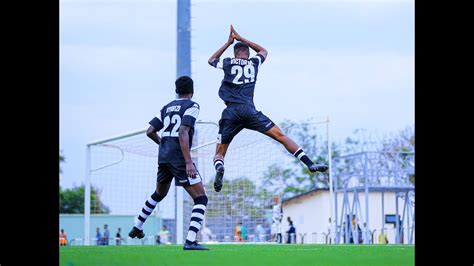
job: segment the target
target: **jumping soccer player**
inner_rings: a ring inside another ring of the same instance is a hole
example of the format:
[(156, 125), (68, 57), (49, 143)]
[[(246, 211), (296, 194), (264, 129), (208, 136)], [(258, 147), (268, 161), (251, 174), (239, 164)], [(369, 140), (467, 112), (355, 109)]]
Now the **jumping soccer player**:
[[(202, 184), (202, 179), (193, 162), (190, 153), (190, 149), (194, 132), (194, 125), (199, 113), (200, 108), (198, 104), (191, 100), (194, 92), (193, 85), (193, 81), (190, 77), (182, 76), (175, 81), (177, 99), (172, 101), (163, 107), (158, 115), (149, 122), (150, 126), (147, 131), (147, 136), (159, 145), (157, 183), (155, 192), (149, 198), (145, 203), (135, 222), (135, 224), (129, 233), (130, 238), (138, 237), (140, 239), (144, 237), (142, 226), (157, 204), (166, 197), (174, 176), (176, 186), (183, 186), (193, 199), (194, 203), (191, 216), (190, 226), (183, 249), (186, 250), (207, 250), (209, 249), (197, 243), (196, 236), (201, 227), (202, 222), (208, 201), (204, 188)], [(156, 133), (164, 128), (161, 137)]]
[[(230, 32), (227, 42), (209, 58), (208, 63), (215, 68), (223, 69), (224, 75), (219, 91), (219, 96), (223, 100), (227, 107), (223, 110), (221, 118), (219, 122), (219, 142), (217, 145), (214, 160), (214, 165), (216, 170), (216, 174), (214, 182), (214, 188), (216, 192), (220, 191), (223, 185), (222, 181), (224, 173), (224, 158), (229, 145), (234, 137), (244, 128), (260, 132), (274, 139), (284, 145), (287, 150), (305, 164), (311, 172), (325, 172), (329, 168), (324, 164), (315, 164), (295, 142), (284, 134), (271, 120), (260, 111), (256, 110), (253, 100), (255, 85), (257, 80), (258, 70), (265, 60), (268, 53), (263, 47), (240, 36), (231, 25)], [(239, 41), (234, 46), (234, 58), (228, 57), (223, 59), (219, 59), (223, 53), (235, 40)], [(250, 54), (249, 47), (258, 53), (253, 57), (249, 58)]]

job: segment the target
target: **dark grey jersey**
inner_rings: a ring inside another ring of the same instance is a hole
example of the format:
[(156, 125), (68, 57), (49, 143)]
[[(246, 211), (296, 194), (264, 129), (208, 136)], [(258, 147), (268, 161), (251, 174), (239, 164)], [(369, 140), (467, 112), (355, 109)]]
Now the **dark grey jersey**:
[(189, 147), (191, 147), (194, 133), (194, 126), (199, 113), (200, 108), (197, 103), (188, 99), (178, 99), (169, 103), (162, 108), (159, 114), (150, 121), (149, 124), (158, 130), (163, 129), (161, 136), (161, 142), (159, 146), (159, 150), (158, 163), (185, 163), (179, 142), (179, 129), (182, 124), (190, 127), (189, 134)]
[(259, 68), (265, 59), (260, 53), (253, 57), (248, 59), (227, 58), (214, 60), (211, 65), (224, 71), (224, 75), (219, 92), (219, 96), (225, 103), (242, 103), (254, 106), (253, 97)]

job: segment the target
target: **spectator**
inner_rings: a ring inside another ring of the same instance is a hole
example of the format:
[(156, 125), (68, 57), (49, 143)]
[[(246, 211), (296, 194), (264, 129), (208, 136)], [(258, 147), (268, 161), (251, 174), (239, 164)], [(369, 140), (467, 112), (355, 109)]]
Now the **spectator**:
[(119, 227), (117, 232), (116, 235), (116, 245), (121, 245), (122, 238), (121, 235), (121, 228)]
[(274, 242), (282, 243), (282, 231), (281, 222), (283, 215), (282, 208), (280, 203), (280, 199), (277, 195), (273, 197), (273, 202), (274, 204), (272, 210), (272, 222), (273, 222), (271, 226), (271, 241)]
[(101, 245), (102, 240), (102, 236), (100, 232), (100, 228), (98, 226), (96, 229), (96, 245)]
[(382, 236), (382, 230), (379, 235), (379, 243), (383, 244), (387, 244), (389, 243), (387, 235), (387, 234), (386, 230)]
[(201, 232), (202, 240), (203, 242), (207, 242), (211, 241), (212, 237), (212, 231), (206, 226), (204, 226)]
[(163, 244), (170, 244), (170, 231), (168, 230), (166, 225), (164, 225), (163, 224), (162, 229), (159, 233), (160, 241)]
[(60, 246), (66, 246), (68, 241), (67, 240), (67, 236), (65, 232), (64, 233), (64, 229), (61, 229), (59, 235), (59, 242)]
[(261, 223), (257, 223), (257, 225), (255, 231), (257, 238), (256, 236), (257, 241), (261, 242), (266, 241), (266, 232), (264, 228)]
[(109, 245), (109, 241), (110, 235), (108, 228), (108, 225), (106, 224), (104, 224), (104, 233), (102, 239), (102, 245)]
[(293, 224), (293, 222), (290, 217), (287, 217), (287, 220), (289, 224), (289, 230), (287, 232), (288, 236), (287, 243), (296, 243), (296, 230)]
[(234, 240), (236, 241), (240, 241), (238, 242), (242, 241), (242, 234), (241, 227), (241, 223), (238, 223), (235, 228), (234, 231)]
[(241, 228), (242, 240), (246, 241), (247, 239), (247, 233), (246, 226), (242, 224), (242, 222), (239, 223), (239, 224)]
[(352, 218), (352, 227), (353, 231), (349, 233), (351, 234), (350, 243), (354, 243), (354, 236), (357, 236), (358, 242), (358, 243), (362, 243), (363, 241), (363, 236), (362, 231), (358, 223), (357, 222), (356, 215), (353, 215)]
[(327, 237), (326, 243), (332, 244), (330, 243), (332, 243), (331, 232), (332, 225), (331, 221), (331, 217), (329, 217), (328, 221), (327, 234), (326, 239)]

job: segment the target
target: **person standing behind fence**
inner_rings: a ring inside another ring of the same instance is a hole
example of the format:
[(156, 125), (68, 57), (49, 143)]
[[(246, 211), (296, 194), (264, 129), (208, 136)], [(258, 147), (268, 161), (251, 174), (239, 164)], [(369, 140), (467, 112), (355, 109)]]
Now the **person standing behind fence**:
[(295, 243), (296, 237), (296, 230), (293, 224), (293, 222), (290, 217), (287, 217), (287, 220), (289, 224), (289, 230), (287, 232), (288, 236), (287, 243)]
[(98, 226), (96, 229), (96, 245), (101, 245), (102, 237), (101, 232), (100, 234), (100, 229)]
[(330, 216), (328, 220), (327, 232), (326, 241), (326, 245), (327, 243), (331, 244), (332, 242), (331, 233), (331, 229), (332, 225), (331, 222), (331, 218)]
[(281, 219), (282, 221), (283, 213), (282, 208), (280, 203), (280, 199), (277, 195), (273, 197), (273, 202), (274, 204), (272, 210), (272, 220), (273, 222), (271, 228), (271, 241), (274, 242), (282, 243), (282, 234)]
[(110, 235), (108, 228), (108, 225), (106, 224), (104, 224), (104, 233), (102, 237), (102, 245), (109, 245), (109, 241)]
[(61, 230), (59, 234), (59, 242), (60, 246), (66, 246), (67, 244), (67, 236), (65, 232), (64, 233), (64, 229), (61, 229)]
[(241, 223), (238, 223), (235, 228), (234, 231), (234, 240), (239, 242), (242, 241), (242, 234)]
[(212, 240), (212, 232), (209, 227), (205, 226), (204, 225), (201, 231), (202, 241), (204, 242), (208, 242)]
[(121, 234), (121, 228), (119, 227), (116, 234), (116, 245), (121, 245), (121, 239), (122, 241)]
[(257, 238), (256, 236), (257, 241), (261, 242), (266, 241), (266, 232), (261, 223), (257, 223), (257, 225), (255, 231)]
[(170, 244), (170, 235), (171, 235), (169, 230), (168, 230), (166, 225), (164, 225), (163, 224), (162, 229), (159, 233), (160, 238), (160, 242), (163, 244)]
[(240, 224), (241, 228), (241, 232), (243, 241), (246, 241), (247, 239), (247, 233), (246, 226), (242, 224), (242, 221)]
[(382, 234), (382, 231), (381, 231), (378, 238), (379, 238), (379, 243), (382, 244), (387, 244), (389, 243), (387, 235), (387, 232), (384, 232), (384, 234)]

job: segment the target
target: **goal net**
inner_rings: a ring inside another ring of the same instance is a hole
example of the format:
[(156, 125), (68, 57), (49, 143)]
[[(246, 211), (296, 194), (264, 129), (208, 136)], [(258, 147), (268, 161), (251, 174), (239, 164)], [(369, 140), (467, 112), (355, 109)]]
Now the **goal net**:
[[(270, 240), (272, 198), (275, 194), (284, 198), (299, 191), (288, 191), (287, 187), (304, 188), (318, 185), (315, 180), (301, 180), (293, 177), (292, 173), (302, 172), (305, 167), (294, 158), (281, 144), (261, 133), (244, 129), (234, 139), (230, 145), (225, 158), (225, 171), (223, 188), (219, 193), (215, 192), (213, 186), (215, 172), (213, 162), (217, 141), (218, 127), (217, 123), (197, 121), (191, 154), (203, 181), (209, 201), (198, 241), (232, 242), (236, 241), (253, 242)], [(126, 237), (144, 203), (156, 188), (156, 181), (158, 146), (146, 136), (145, 129), (87, 144), (86, 192), (90, 186), (90, 203), (85, 199), (84, 231), (85, 243), (93, 243), (95, 228), (100, 226), (93, 220), (100, 216), (100, 224), (108, 223), (112, 231), (114, 226), (122, 228), (122, 237)], [(122, 244), (152, 244), (164, 224), (171, 233), (171, 243), (183, 243), (188, 229), (193, 202), (192, 198), (181, 188), (176, 188), (173, 181), (168, 194), (157, 206), (144, 225), (144, 230), (147, 237), (143, 240), (128, 239)], [(282, 123), (280, 126), (285, 133), (299, 144), (312, 159), (328, 162), (327, 141), (327, 121), (303, 124)], [(240, 236), (236, 236), (235, 229), (239, 222), (244, 227)], [(324, 181), (328, 178), (323, 176), (319, 179)]]

